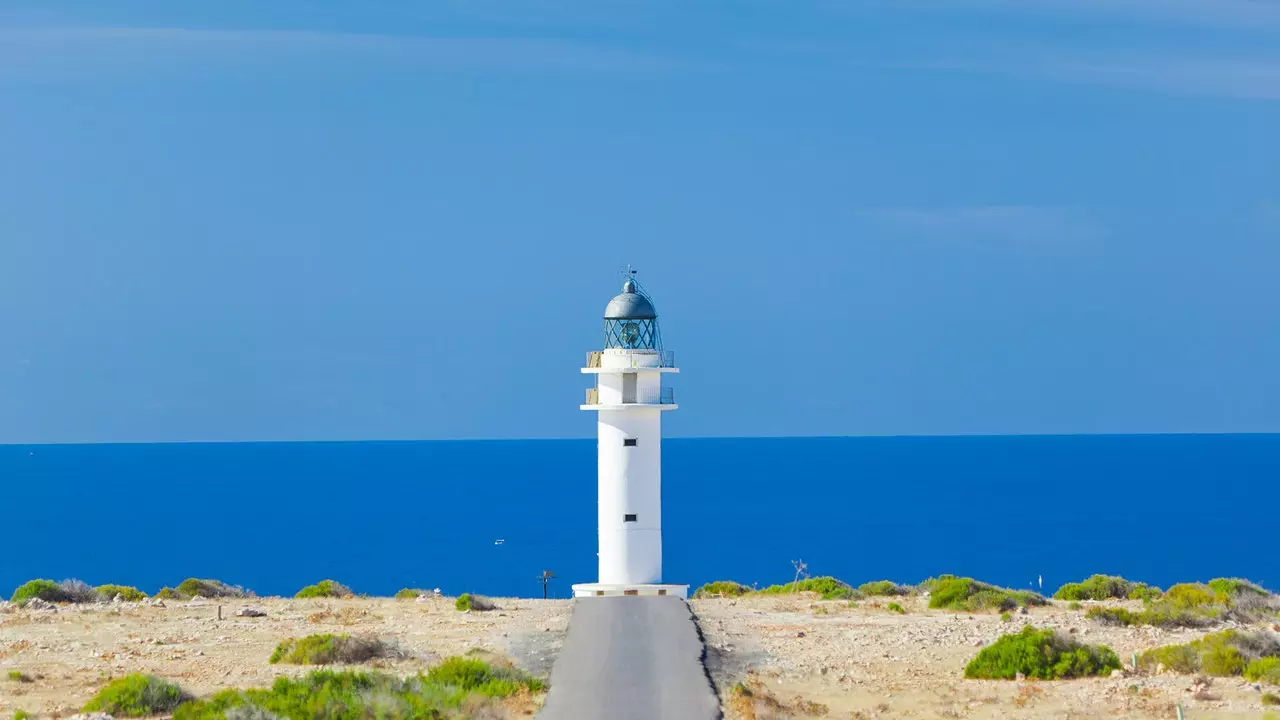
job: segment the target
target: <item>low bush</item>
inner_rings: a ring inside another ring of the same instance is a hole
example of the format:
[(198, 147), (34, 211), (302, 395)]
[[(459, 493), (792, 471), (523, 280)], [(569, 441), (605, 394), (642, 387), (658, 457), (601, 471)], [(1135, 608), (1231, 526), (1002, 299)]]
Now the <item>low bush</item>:
[(1049, 679), (1084, 677), (1107, 674), (1120, 667), (1120, 661), (1112, 650), (1104, 646), (1083, 645), (1068, 637), (1058, 635), (1051, 629), (1039, 630), (1027, 625), (1020, 633), (1004, 635), (991, 645), (985, 648), (966, 666), (964, 677), (974, 679), (1013, 679), (1020, 673), (1028, 678)]
[(58, 582), (42, 579), (38, 579), (26, 582), (14, 591), (10, 601), (16, 604), (25, 604), (34, 598), (53, 603), (88, 603), (97, 601), (99, 597), (95, 590), (82, 581), (71, 579)]
[(809, 578), (780, 585), (773, 585), (757, 591), (761, 594), (771, 595), (788, 594), (802, 592), (811, 592), (819, 594), (822, 599), (849, 599), (859, 596), (858, 592), (848, 584), (833, 577), (825, 576), (814, 578)]
[(13, 720), (30, 720), (35, 716), (21, 709), (16, 709), (13, 715)]
[(1081, 582), (1065, 584), (1052, 596), (1056, 599), (1070, 601), (1120, 599), (1153, 599), (1161, 594), (1160, 589), (1141, 583), (1134, 583), (1122, 577), (1096, 574)]
[(243, 598), (252, 595), (239, 586), (232, 586), (218, 580), (206, 579), (188, 578), (177, 586), (176, 591), (178, 597), (185, 600), (199, 596), (203, 598)]
[(178, 591), (171, 587), (163, 587), (155, 594), (154, 598), (164, 600), (177, 600), (182, 598)]
[(1261, 704), (1265, 706), (1275, 706), (1280, 705), (1280, 696), (1269, 692), (1264, 692), (1260, 697)]
[(1245, 678), (1254, 682), (1265, 682), (1275, 685), (1280, 685), (1280, 657), (1272, 656), (1264, 656), (1251, 662), (1243, 672)]
[(1230, 629), (1210, 634), (1186, 644), (1165, 646), (1146, 651), (1139, 657), (1139, 667), (1150, 669), (1162, 664), (1166, 669), (1183, 673), (1203, 673), (1213, 676), (1236, 676), (1244, 674), (1249, 669), (1266, 671), (1266, 664), (1255, 665), (1259, 660), (1280, 657), (1280, 641), (1265, 632), (1250, 633)]
[(1000, 617), (1001, 621), (1007, 623), (1013, 621), (1013, 617), (1011, 613), (1007, 612), (1003, 612)]
[(1163, 596), (1162, 601), (1177, 609), (1190, 610), (1202, 610), (1221, 603), (1217, 594), (1212, 588), (1207, 585), (1199, 583), (1180, 583), (1169, 588)]
[(23, 683), (29, 683), (33, 682), (32, 678), (19, 670), (12, 670), (7, 673), (7, 678), (11, 681)]
[(751, 587), (732, 581), (723, 580), (711, 582), (701, 586), (694, 592), (694, 599), (700, 599), (714, 597), (737, 597), (754, 592)]
[(354, 596), (354, 593), (346, 586), (333, 580), (326, 579), (315, 584), (307, 586), (298, 591), (295, 598), (349, 598)]
[(891, 581), (885, 580), (864, 583), (858, 587), (858, 591), (865, 596), (904, 596), (912, 593), (912, 589), (907, 586), (900, 585)]
[(887, 604), (887, 609), (892, 612), (899, 614), (905, 614), (906, 612), (903, 606), (896, 602), (891, 602)]
[(60, 583), (44, 579), (37, 579), (26, 582), (15, 590), (9, 601), (16, 604), (24, 604), (33, 599), (38, 599), (52, 603), (62, 603), (79, 602), (77, 595), (79, 587), (69, 587), (69, 583), (79, 581), (65, 581)]
[(118, 717), (144, 717), (168, 713), (190, 698), (178, 685), (153, 675), (131, 674), (111, 682), (98, 692), (83, 708), (83, 713), (102, 712)]
[(1145, 625), (1170, 629), (1177, 628), (1197, 628), (1209, 626), (1216, 622), (1216, 615), (1195, 612), (1187, 610), (1178, 610), (1162, 603), (1155, 603), (1140, 611), (1134, 612), (1123, 608), (1107, 607), (1093, 607), (1086, 611), (1086, 618), (1109, 626), (1128, 626)]
[(359, 664), (377, 658), (392, 657), (398, 654), (392, 646), (375, 638), (355, 637), (345, 635), (317, 634), (298, 639), (289, 639), (280, 643), (269, 658), (269, 664), (283, 663), (302, 665)]
[(421, 596), (433, 594), (427, 591), (418, 589), (403, 588), (395, 593), (394, 598), (397, 599), (415, 599)]
[(97, 586), (94, 590), (99, 600), (105, 602), (111, 602), (118, 594), (124, 602), (138, 602), (147, 599), (147, 595), (136, 587), (111, 584)]
[(546, 690), (546, 684), (512, 667), (498, 667), (474, 658), (450, 658), (428, 672), (402, 679), (379, 673), (319, 670), (298, 678), (279, 677), (269, 689), (225, 690), (204, 699), (183, 704), (173, 713), (174, 720), (253, 720), (330, 718), (334, 720), (363, 720), (367, 718), (407, 718), (502, 717), (498, 699), (524, 693), (540, 693)]
[(930, 578), (921, 584), (921, 589), (930, 593), (929, 607), (935, 609), (945, 609), (970, 612), (992, 610), (1008, 611), (1021, 607), (1046, 605), (1048, 601), (1037, 593), (998, 587), (969, 578), (963, 578), (950, 575), (943, 575), (936, 578)]
[(455, 600), (455, 608), (459, 611), (488, 611), (496, 609), (496, 605), (491, 600), (486, 597), (479, 595), (464, 593)]

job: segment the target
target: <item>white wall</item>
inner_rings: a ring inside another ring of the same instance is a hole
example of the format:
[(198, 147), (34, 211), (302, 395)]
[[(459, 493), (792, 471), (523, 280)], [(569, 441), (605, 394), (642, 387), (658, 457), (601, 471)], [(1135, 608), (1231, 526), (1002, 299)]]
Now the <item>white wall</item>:
[[(599, 582), (606, 584), (640, 584), (661, 582), (661, 411), (656, 409), (599, 410), (598, 464)], [(660, 384), (658, 373), (641, 373), (640, 377)], [(606, 402), (603, 388), (610, 375), (601, 374), (601, 402)], [(636, 438), (636, 447), (625, 447), (622, 441), (627, 438)], [(624, 522), (626, 514), (636, 514), (637, 522)]]

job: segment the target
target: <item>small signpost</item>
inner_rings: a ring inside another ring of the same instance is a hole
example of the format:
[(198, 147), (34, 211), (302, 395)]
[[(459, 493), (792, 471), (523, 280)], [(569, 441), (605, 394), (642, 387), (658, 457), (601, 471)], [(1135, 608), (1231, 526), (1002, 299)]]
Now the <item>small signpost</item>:
[(551, 580), (555, 578), (555, 574), (549, 570), (544, 570), (542, 574), (539, 578), (543, 586), (544, 595), (544, 599), (548, 599), (548, 585)]

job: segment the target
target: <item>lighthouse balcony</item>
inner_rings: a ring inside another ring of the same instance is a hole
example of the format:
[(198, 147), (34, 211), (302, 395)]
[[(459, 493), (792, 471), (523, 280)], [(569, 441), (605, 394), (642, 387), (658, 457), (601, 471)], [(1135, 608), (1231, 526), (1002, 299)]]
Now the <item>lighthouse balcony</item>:
[(677, 405), (673, 388), (665, 387), (649, 391), (642, 390), (636, 393), (634, 397), (625, 397), (615, 398), (621, 402), (601, 402), (600, 393), (600, 387), (586, 388), (585, 403), (580, 407), (584, 410), (604, 410), (637, 409), (646, 408), (664, 410), (676, 409)]
[(679, 373), (675, 365), (674, 351), (650, 350), (629, 350), (611, 349), (602, 351), (592, 351), (587, 353), (586, 364), (580, 371), (585, 374), (658, 372), (663, 373)]

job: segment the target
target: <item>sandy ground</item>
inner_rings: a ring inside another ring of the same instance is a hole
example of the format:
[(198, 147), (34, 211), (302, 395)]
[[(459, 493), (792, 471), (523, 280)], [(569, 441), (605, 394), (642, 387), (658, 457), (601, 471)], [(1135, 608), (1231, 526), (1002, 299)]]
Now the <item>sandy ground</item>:
[[(134, 604), (62, 606), (56, 611), (31, 611), (8, 607), (0, 610), (0, 718), (8, 720), (17, 708), (46, 717), (73, 715), (109, 678), (142, 671), (175, 680), (189, 691), (200, 696), (226, 687), (267, 687), (277, 676), (302, 674), (314, 668), (267, 664), (274, 647), (283, 639), (324, 632), (375, 636), (396, 643), (406, 658), (379, 662), (379, 667), (404, 676), (429, 667), (442, 658), (481, 649), (507, 657), (533, 673), (546, 677), (567, 629), (572, 601), (496, 599), (499, 610), (465, 614), (454, 610), (452, 598), (424, 601), (383, 599), (323, 600), (263, 599), (221, 601), (223, 620), (217, 620), (217, 601), (169, 602), (162, 608)], [(242, 619), (233, 614), (243, 607), (261, 608), (268, 616)], [(18, 670), (35, 679), (28, 684), (6, 679), (11, 670)]]
[[(1187, 719), (1264, 717), (1258, 688), (1239, 679), (1215, 679), (1206, 692), (1193, 698), (1190, 677), (1169, 675), (1044, 682), (964, 681), (962, 668), (983, 646), (1027, 623), (1071, 633), (1085, 641), (1110, 645), (1127, 662), (1133, 652), (1199, 637), (1203, 632), (1098, 627), (1061, 603), (1003, 622), (995, 615), (973, 615), (927, 610), (919, 598), (900, 599), (908, 611), (904, 616), (886, 610), (886, 601), (834, 602), (801, 597), (758, 597), (691, 601), (707, 645), (708, 669), (731, 719), (746, 717), (728, 689), (742, 681), (770, 700), (752, 704), (756, 720), (823, 716), (833, 718), (1175, 718), (1180, 703)], [(59, 607), (57, 611), (35, 611), (0, 605), (0, 720), (7, 720), (18, 708), (47, 717), (73, 715), (109, 678), (145, 671), (175, 680), (199, 696), (224, 688), (268, 686), (277, 675), (305, 673), (312, 668), (267, 664), (279, 640), (322, 632), (373, 635), (397, 644), (406, 657), (377, 665), (391, 673), (411, 674), (447, 657), (478, 649), (507, 657), (529, 671), (546, 678), (567, 630), (573, 601), (499, 599), (496, 612), (458, 613), (449, 598), (423, 602), (386, 599), (320, 600), (265, 599), (221, 601), (223, 619), (218, 621), (215, 601), (169, 602), (164, 608), (133, 604)], [(243, 607), (261, 608), (268, 616), (244, 619), (233, 614)], [(15, 669), (35, 679), (27, 684), (4, 678)]]
[[(998, 615), (965, 614), (928, 610), (920, 598), (898, 599), (908, 612), (901, 615), (886, 610), (887, 600), (857, 602), (856, 606), (794, 597), (756, 597), (691, 601), (708, 646), (708, 668), (732, 719), (744, 717), (729, 701), (731, 685), (748, 679), (752, 688), (765, 689), (782, 707), (779, 711), (757, 702), (757, 719), (813, 716), (824, 712), (830, 718), (1176, 718), (1176, 704), (1182, 704), (1186, 718), (1262, 718), (1259, 689), (1241, 679), (1216, 678), (1199, 699), (1191, 694), (1192, 677), (1167, 675), (1032, 682), (963, 680), (963, 668), (982, 647), (1027, 623), (1073, 633), (1084, 642), (1108, 644), (1128, 665), (1132, 654), (1160, 645), (1191, 641), (1205, 632), (1101, 627), (1083, 619), (1083, 610), (1070, 611), (1065, 604), (1032, 609), (1028, 615), (1014, 614), (1012, 622), (1002, 622)], [(798, 699), (811, 704), (807, 714)]]

